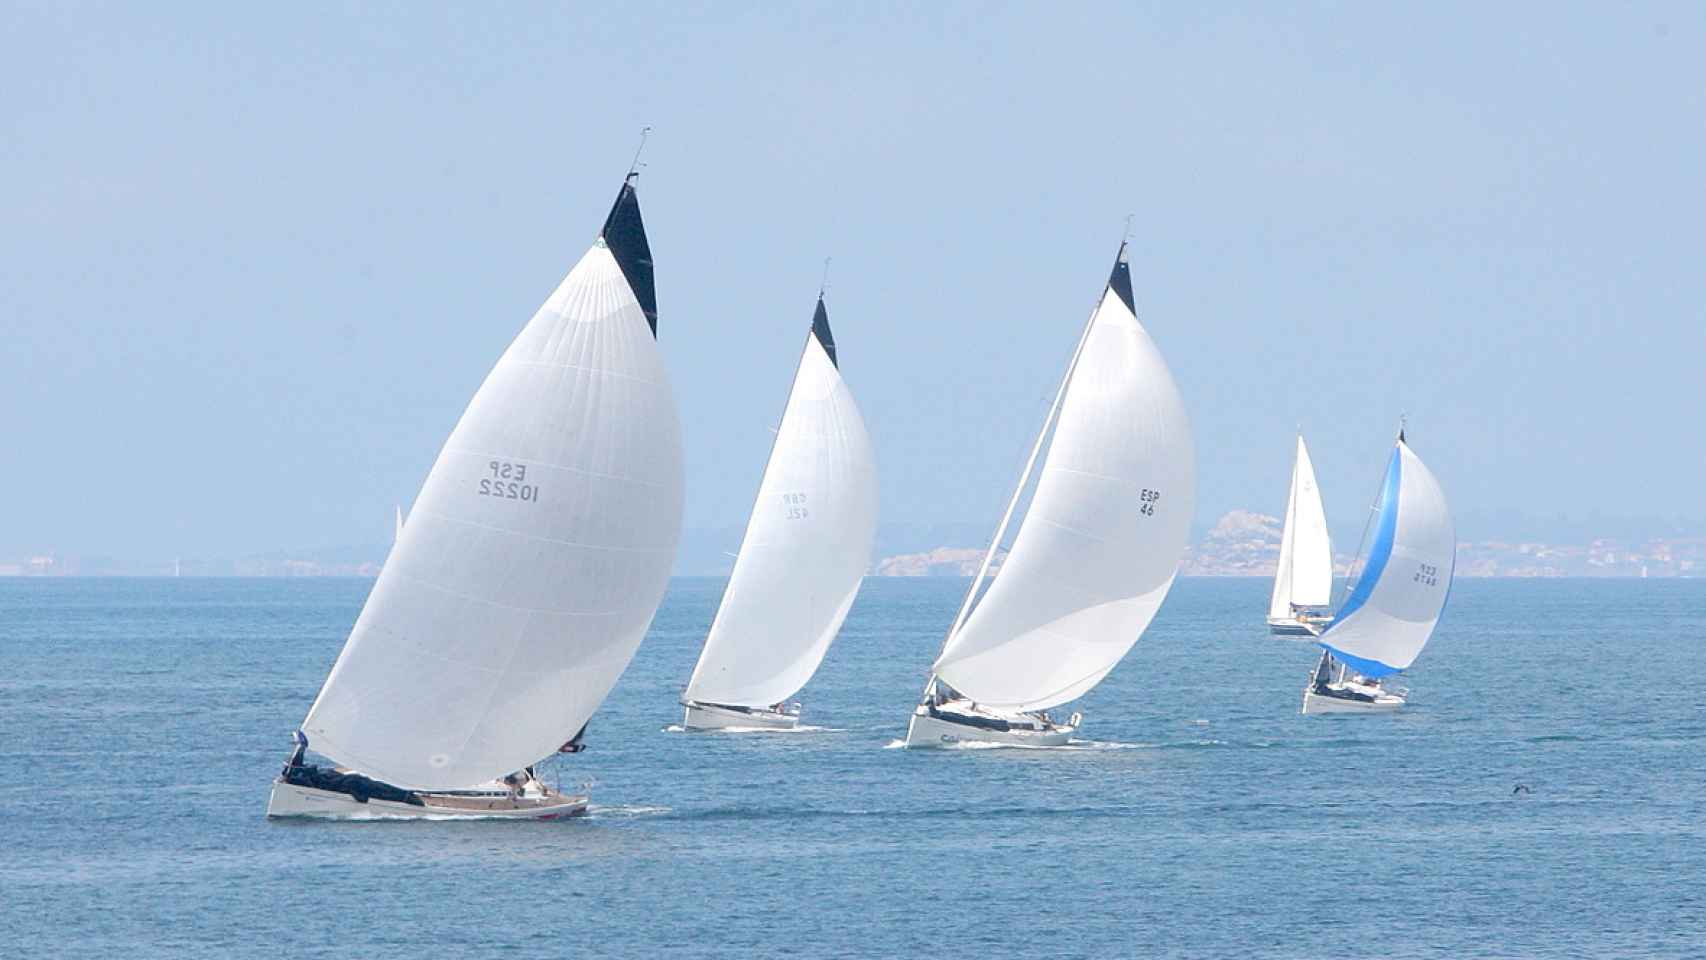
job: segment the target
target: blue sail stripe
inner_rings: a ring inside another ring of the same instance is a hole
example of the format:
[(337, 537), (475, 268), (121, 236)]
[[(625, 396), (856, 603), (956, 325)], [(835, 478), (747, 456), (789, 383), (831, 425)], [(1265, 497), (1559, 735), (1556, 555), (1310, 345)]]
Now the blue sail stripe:
[(1375, 679), (1399, 672), (1398, 668), (1373, 660), (1347, 654), (1327, 644), (1320, 644), (1331, 653), (1334, 658), (1346, 664), (1352, 671), (1370, 679)]

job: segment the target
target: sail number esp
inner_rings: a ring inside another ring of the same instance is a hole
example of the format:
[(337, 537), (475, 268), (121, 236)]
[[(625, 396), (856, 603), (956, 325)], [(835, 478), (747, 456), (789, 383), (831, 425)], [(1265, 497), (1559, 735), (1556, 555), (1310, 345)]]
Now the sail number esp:
[(1153, 516), (1156, 511), (1158, 502), (1161, 496), (1161, 491), (1145, 488), (1141, 490), (1140, 501), (1140, 513), (1146, 516)]
[(527, 465), (506, 461), (492, 460), (488, 462), (489, 475), (478, 479), (478, 493), (485, 496), (536, 503), (539, 498), (539, 489), (537, 485), (527, 482)]

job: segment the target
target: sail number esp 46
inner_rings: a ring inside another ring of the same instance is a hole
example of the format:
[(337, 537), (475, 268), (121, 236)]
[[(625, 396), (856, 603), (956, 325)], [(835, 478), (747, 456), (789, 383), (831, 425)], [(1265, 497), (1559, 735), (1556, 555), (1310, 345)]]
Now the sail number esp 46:
[(1161, 496), (1161, 491), (1145, 488), (1141, 490), (1140, 503), (1140, 513), (1146, 516), (1152, 516), (1156, 513), (1157, 504)]

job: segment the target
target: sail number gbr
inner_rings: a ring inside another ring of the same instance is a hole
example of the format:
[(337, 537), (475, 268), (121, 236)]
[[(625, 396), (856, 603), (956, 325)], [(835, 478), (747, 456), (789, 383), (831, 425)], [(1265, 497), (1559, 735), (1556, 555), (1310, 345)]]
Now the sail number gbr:
[(1156, 512), (1158, 502), (1161, 497), (1161, 491), (1145, 488), (1140, 493), (1140, 513), (1145, 516), (1153, 516)]
[(527, 481), (527, 465), (499, 460), (490, 460), (487, 469), (489, 475), (478, 479), (478, 494), (485, 496), (536, 503), (539, 498), (539, 487)]

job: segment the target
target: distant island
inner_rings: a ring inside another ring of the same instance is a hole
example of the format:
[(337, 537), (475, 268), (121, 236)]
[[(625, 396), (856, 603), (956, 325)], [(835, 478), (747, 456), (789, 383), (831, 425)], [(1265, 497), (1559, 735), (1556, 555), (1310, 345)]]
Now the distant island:
[[(1458, 543), (1456, 575), (1464, 577), (1666, 577), (1690, 577), (1706, 574), (1706, 537), (1698, 538), (1652, 538), (1633, 543), (1605, 537), (1582, 544), (1560, 544), (1490, 540)], [(1272, 577), (1276, 569), (1283, 522), (1278, 517), (1237, 509), (1222, 516), (1201, 540), (1188, 547), (1180, 569), (1183, 576)], [(873, 565), (876, 576), (973, 576), (984, 552), (981, 548), (940, 547), (933, 550), (885, 557)], [(1346, 575), (1355, 559), (1351, 553), (1335, 552), (1336, 574)]]
[[(1458, 577), (1641, 577), (1682, 578), (1706, 575), (1706, 537), (1653, 537), (1632, 539), (1602, 538), (1567, 544), (1511, 540), (1461, 541), (1457, 547)], [(235, 559), (184, 558), (142, 563), (44, 553), (13, 559), (0, 558), (0, 576), (241, 576), (245, 577), (376, 576), (389, 546), (348, 546), (296, 553), (276, 552)], [(1282, 527), (1278, 517), (1238, 509), (1223, 515), (1186, 553), (1180, 570), (1185, 576), (1272, 577), (1276, 567)], [(975, 541), (982, 529), (964, 524), (938, 528), (895, 528), (879, 537), (878, 558), (872, 564), (870, 575), (888, 577), (974, 576), (985, 552), (983, 546), (925, 544)], [(678, 570), (685, 575), (727, 575), (739, 537), (739, 528), (689, 534)], [(1335, 552), (1336, 572), (1344, 576), (1355, 559), (1351, 552)], [(999, 568), (1003, 555), (998, 554), (991, 570)]]

